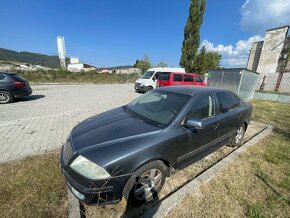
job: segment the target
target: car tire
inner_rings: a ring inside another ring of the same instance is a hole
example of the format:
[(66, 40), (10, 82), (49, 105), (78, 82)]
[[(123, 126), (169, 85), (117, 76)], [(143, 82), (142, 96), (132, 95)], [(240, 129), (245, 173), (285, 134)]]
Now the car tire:
[(154, 87), (150, 86), (146, 88), (146, 92), (148, 92), (152, 90), (153, 88)]
[(10, 93), (6, 91), (0, 91), (0, 104), (4, 104), (11, 103), (14, 99), (13, 95)]
[(163, 162), (158, 160), (159, 161), (153, 161), (148, 163), (144, 165), (134, 172), (127, 182), (123, 190), (123, 196), (127, 201), (131, 205), (139, 205), (144, 203), (148, 203), (157, 197), (164, 184), (167, 173), (167, 167)]
[(232, 139), (230, 144), (228, 145), (231, 147), (236, 147), (241, 145), (245, 134), (246, 128), (245, 124), (241, 124), (239, 128), (237, 130)]

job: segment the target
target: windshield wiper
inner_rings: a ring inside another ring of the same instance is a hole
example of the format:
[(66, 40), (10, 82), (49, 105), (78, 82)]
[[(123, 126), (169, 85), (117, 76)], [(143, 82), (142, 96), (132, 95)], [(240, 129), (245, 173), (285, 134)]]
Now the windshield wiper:
[(138, 119), (143, 122), (144, 122), (144, 120), (136, 116), (135, 116), (131, 113), (130, 113), (128, 108), (125, 104), (125, 106), (123, 106), (123, 109), (130, 115), (134, 118)]

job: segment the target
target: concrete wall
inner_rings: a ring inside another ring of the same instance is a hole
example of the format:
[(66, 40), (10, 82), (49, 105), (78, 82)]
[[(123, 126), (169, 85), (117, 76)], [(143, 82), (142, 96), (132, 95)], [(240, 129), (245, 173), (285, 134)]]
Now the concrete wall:
[(253, 43), (251, 48), (247, 65), (247, 69), (251, 70), (256, 72), (257, 70), (258, 65), (260, 58), (261, 53), (264, 41), (259, 41), (259, 42), (255, 42)]
[(282, 27), (270, 30), (267, 30), (259, 62), (257, 69), (258, 74), (259, 73), (276, 73), (277, 68), (278, 64), (278, 61), (280, 57), (281, 52), (284, 46), (284, 42), (287, 34), (288, 32), (289, 26), (284, 26), (286, 27)]
[(80, 71), (84, 69), (84, 67), (83, 63), (77, 63), (75, 64), (68, 64), (67, 70), (68, 69), (70, 71)]

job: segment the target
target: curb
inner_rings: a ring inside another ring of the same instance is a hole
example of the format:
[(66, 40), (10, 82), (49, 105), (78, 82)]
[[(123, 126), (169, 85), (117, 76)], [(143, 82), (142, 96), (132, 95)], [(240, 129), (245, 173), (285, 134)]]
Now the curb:
[(257, 135), (241, 146), (234, 151), (223, 159), (217, 163), (200, 175), (184, 186), (180, 189), (164, 200), (158, 205), (152, 208), (143, 215), (144, 218), (151, 217), (157, 218), (166, 216), (169, 213), (176, 207), (188, 196), (193, 192), (198, 189), (201, 185), (208, 182), (217, 174), (221, 171), (234, 160), (246, 151), (250, 147), (251, 147), (270, 134), (271, 134), (273, 127), (265, 124), (266, 128)]
[(69, 189), (67, 189), (68, 191), (68, 218), (81, 218), (81, 214), (80, 209), (79, 201), (72, 193)]

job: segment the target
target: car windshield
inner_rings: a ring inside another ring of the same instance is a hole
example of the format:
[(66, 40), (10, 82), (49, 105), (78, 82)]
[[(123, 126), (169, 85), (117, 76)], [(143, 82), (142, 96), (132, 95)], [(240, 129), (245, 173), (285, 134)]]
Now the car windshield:
[(140, 78), (145, 79), (150, 79), (154, 73), (156, 71), (148, 71)]
[(127, 105), (126, 107), (129, 113), (147, 123), (157, 126), (165, 126), (169, 124), (174, 118), (178, 113), (186, 102), (187, 102), (190, 97), (189, 95), (165, 91), (157, 90), (152, 91), (154, 92), (149, 92), (139, 97)]

